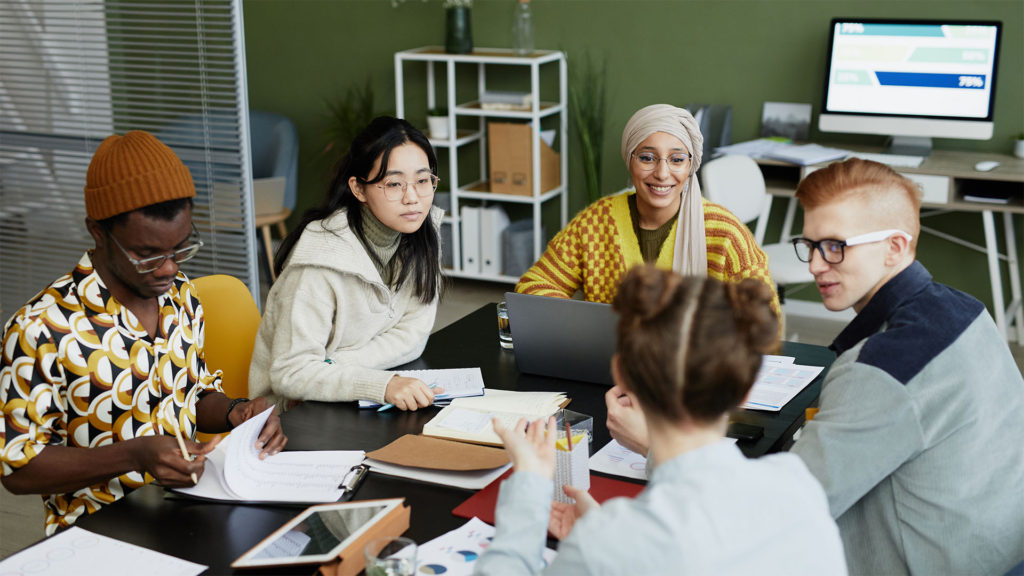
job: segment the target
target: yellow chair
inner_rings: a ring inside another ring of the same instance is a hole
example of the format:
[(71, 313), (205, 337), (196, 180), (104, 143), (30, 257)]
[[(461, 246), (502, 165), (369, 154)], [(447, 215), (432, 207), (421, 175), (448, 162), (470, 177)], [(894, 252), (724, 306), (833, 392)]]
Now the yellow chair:
[[(204, 347), (206, 364), (209, 371), (222, 370), (222, 385), (226, 395), (233, 398), (248, 396), (248, 374), (257, 331), (262, 317), (248, 287), (237, 278), (227, 275), (210, 275), (192, 280), (203, 306), (205, 322), (205, 338)], [(200, 441), (208, 441), (213, 435), (199, 434)]]

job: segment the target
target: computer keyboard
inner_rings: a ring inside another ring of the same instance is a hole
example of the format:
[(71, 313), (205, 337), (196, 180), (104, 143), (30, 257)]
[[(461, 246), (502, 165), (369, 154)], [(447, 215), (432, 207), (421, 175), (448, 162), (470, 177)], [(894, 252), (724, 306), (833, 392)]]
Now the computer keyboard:
[(850, 156), (881, 163), (896, 167), (908, 167), (915, 168), (919, 167), (924, 160), (924, 156), (899, 155), (876, 153), (857, 153), (850, 154)]

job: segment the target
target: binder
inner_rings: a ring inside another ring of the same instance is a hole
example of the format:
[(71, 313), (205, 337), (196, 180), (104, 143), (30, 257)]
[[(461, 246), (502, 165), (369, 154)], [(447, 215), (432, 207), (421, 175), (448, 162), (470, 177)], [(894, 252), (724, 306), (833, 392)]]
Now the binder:
[(462, 272), (479, 274), (481, 270), (480, 255), (480, 228), (481, 208), (472, 206), (463, 206), (460, 214), (461, 226), (461, 236)]
[(510, 221), (505, 211), (499, 205), (480, 209), (480, 257), (481, 273), (491, 275), (500, 275), (503, 270), (502, 245), (502, 234), (509, 225)]

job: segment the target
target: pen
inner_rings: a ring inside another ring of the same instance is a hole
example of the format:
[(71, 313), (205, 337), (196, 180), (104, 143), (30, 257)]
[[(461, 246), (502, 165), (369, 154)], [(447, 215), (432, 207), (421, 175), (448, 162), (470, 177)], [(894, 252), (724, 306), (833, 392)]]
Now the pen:
[(369, 466), (365, 464), (361, 464), (354, 467), (347, 473), (345, 477), (337, 488), (344, 490), (341, 500), (349, 500), (362, 483), (369, 470)]
[[(174, 430), (177, 442), (185, 460), (191, 462), (193, 459), (189, 453), (185, 445), (179, 428), (175, 422)], [(194, 485), (198, 483), (198, 479), (196, 473), (194, 472), (190, 474)]]
[(573, 448), (572, 445), (572, 440), (570, 424), (566, 418), (564, 410), (563, 409), (561, 413), (566, 434), (567, 443), (568, 451), (571, 452)]
[[(383, 412), (388, 410), (394, 407), (394, 404), (390, 403), (386, 403), (377, 409), (377, 412)], [(433, 389), (439, 384), (435, 382), (428, 385), (429, 389)]]

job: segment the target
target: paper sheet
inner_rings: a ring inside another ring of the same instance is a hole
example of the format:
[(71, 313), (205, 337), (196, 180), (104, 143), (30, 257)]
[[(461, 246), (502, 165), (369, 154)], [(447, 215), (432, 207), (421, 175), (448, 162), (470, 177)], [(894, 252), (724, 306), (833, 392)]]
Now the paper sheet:
[(746, 402), (741, 407), (747, 409), (771, 411), (780, 411), (782, 407), (796, 396), (818, 376), (824, 368), (817, 366), (806, 366), (794, 364), (781, 364), (765, 360), (762, 365), (756, 380)]
[(462, 471), (449, 471), (403, 466), (367, 459), (366, 463), (370, 465), (372, 471), (391, 476), (412, 479), (435, 484), (453, 486), (469, 490), (478, 490), (484, 488), (511, 467), (510, 463), (493, 469)]
[(15, 554), (0, 562), (0, 574), (73, 574), (77, 576), (107, 576), (113, 573), (124, 574), (144, 574), (148, 576), (195, 576), (205, 571), (207, 567), (94, 533), (78, 527), (71, 527), (63, 532), (50, 537), (31, 547)]
[[(417, 554), (417, 574), (443, 574), (447, 576), (467, 576), (473, 573), (476, 561), (493, 540), (496, 532), (495, 528), (474, 517), (460, 527), (419, 546)], [(542, 556), (546, 566), (552, 562), (558, 553), (546, 547)]]
[(641, 480), (647, 480), (646, 471), (646, 457), (629, 450), (613, 439), (590, 458), (589, 465), (591, 470), (614, 475)]
[(337, 486), (352, 467), (362, 462), (365, 454), (361, 451), (302, 451), (282, 452), (261, 460), (255, 442), (272, 410), (268, 410), (238, 426), (207, 458), (204, 472), (196, 486), (174, 490), (188, 495), (223, 500), (292, 502), (333, 502), (338, 500), (344, 492)]
[[(471, 368), (399, 371), (399, 376), (419, 379), (428, 385), (435, 384), (439, 387), (444, 389), (444, 393), (435, 396), (435, 405), (444, 406), (454, 398), (484, 395), (484, 383), (481, 370), (477, 368)], [(366, 408), (380, 407), (380, 403), (364, 400), (359, 400), (359, 408)]]

